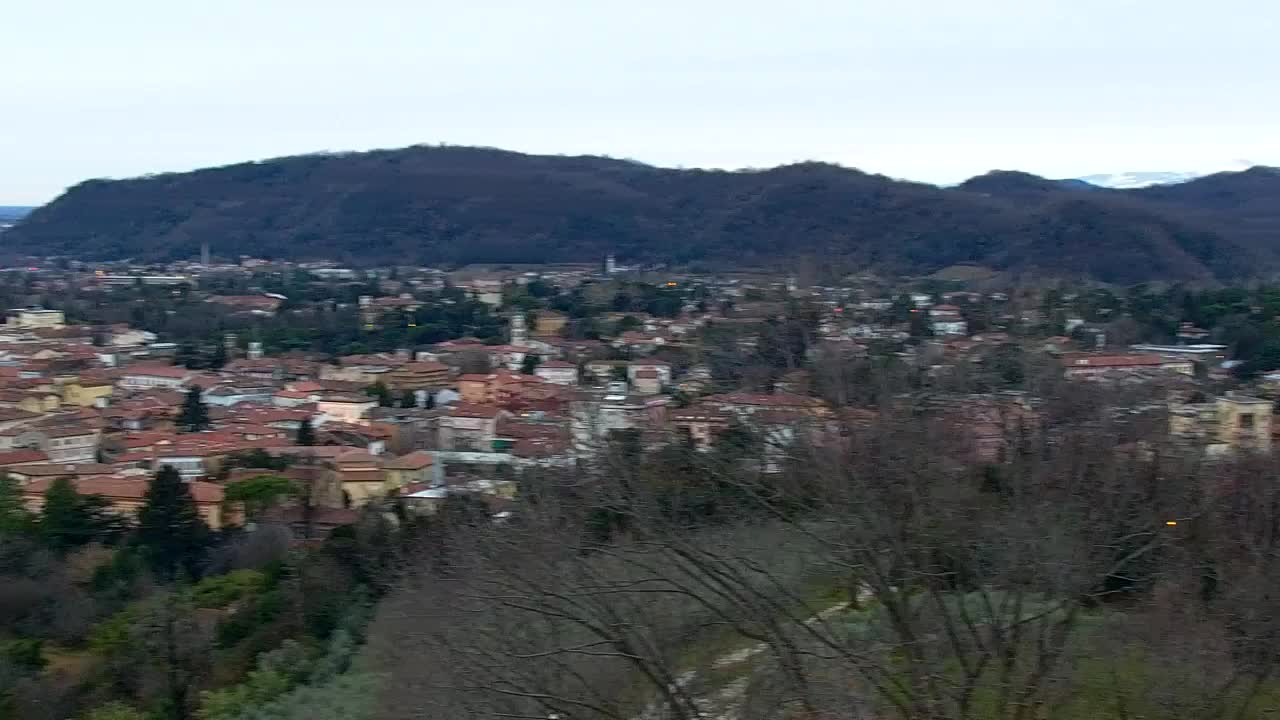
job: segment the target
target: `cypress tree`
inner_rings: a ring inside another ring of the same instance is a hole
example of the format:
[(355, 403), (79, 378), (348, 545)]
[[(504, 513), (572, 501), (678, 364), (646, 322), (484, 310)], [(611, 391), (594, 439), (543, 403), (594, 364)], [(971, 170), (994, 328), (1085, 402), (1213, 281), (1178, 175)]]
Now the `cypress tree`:
[(138, 515), (137, 542), (142, 548), (153, 571), (160, 580), (170, 582), (176, 578), (179, 570), (183, 570), (190, 576), (196, 576), (203, 560), (209, 530), (200, 517), (188, 487), (174, 467), (164, 466), (153, 478), (144, 497), (144, 504)]
[(304, 418), (301, 422), (296, 433), (295, 441), (298, 446), (314, 446), (316, 440), (314, 430), (312, 426), (310, 418)]
[(176, 423), (187, 432), (199, 432), (209, 428), (210, 422), (207, 408), (201, 398), (201, 389), (197, 386), (193, 386), (186, 394), (181, 412)]

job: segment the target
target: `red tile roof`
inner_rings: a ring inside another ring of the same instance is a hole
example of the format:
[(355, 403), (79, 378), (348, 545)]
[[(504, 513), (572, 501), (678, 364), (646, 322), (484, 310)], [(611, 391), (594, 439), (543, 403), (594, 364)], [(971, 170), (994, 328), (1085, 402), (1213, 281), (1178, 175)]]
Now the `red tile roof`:
[(1062, 355), (1062, 364), (1066, 367), (1110, 368), (1133, 367), (1158, 367), (1166, 362), (1158, 356), (1137, 354), (1129, 355), (1100, 355), (1078, 353)]
[(481, 418), (485, 419), (498, 417), (501, 411), (497, 407), (472, 403), (460, 403), (449, 409), (449, 415), (453, 417), (468, 418)]
[(126, 369), (125, 375), (135, 375), (176, 379), (184, 379), (194, 374), (192, 370), (178, 366), (170, 365), (142, 365), (140, 364), (131, 366)]
[[(139, 500), (143, 498), (149, 485), (150, 477), (146, 475), (128, 476), (98, 475), (96, 476), (73, 477), (71, 481), (77, 492), (83, 495), (99, 495), (108, 499)], [(222, 486), (207, 482), (193, 481), (187, 483), (187, 487), (196, 503), (203, 504), (215, 504), (223, 502), (224, 490)], [(40, 478), (23, 487), (24, 495), (43, 495), (57, 478)]]
[(433, 465), (434, 461), (430, 453), (423, 451), (415, 451), (391, 460), (384, 464), (385, 469), (404, 470), (419, 470)]
[(0, 453), (0, 466), (6, 466), (36, 463), (43, 463), (48, 461), (48, 457), (45, 453), (38, 450), (30, 449), (21, 449), (12, 451)]

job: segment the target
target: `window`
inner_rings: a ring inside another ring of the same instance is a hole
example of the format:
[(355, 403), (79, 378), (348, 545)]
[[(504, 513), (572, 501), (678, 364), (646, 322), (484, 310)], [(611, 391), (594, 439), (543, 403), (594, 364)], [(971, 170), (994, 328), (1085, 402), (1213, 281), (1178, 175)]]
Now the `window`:
[(1254, 422), (1255, 418), (1253, 414), (1243, 414), (1238, 417), (1238, 424), (1240, 429), (1246, 429), (1250, 430), (1254, 428), (1255, 424)]

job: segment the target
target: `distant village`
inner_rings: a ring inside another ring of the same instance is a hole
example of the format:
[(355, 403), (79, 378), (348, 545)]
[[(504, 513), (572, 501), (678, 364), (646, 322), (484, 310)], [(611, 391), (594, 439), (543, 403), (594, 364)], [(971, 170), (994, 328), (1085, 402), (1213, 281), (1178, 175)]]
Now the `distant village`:
[[(501, 518), (526, 472), (588, 463), (619, 437), (649, 449), (677, 439), (708, 452), (726, 432), (745, 430), (764, 443), (762, 472), (780, 469), (793, 445), (838, 443), (849, 427), (872, 423), (887, 403), (911, 403), (957, 439), (957, 457), (982, 463), (1000, 463), (1014, 433), (1039, 432), (1040, 396), (1015, 381), (979, 391), (954, 379), (976, 372), (1022, 375), (1027, 367), (1049, 366), (1064, 382), (1140, 391), (1123, 411), (1205, 457), (1240, 452), (1270, 452), (1276, 376), (1263, 374), (1246, 388), (1235, 381), (1228, 345), (1209, 342), (1210, 332), (1183, 321), (1171, 343), (1118, 345), (1104, 325), (1070, 313), (1070, 296), (1059, 309), (1014, 289), (937, 289), (856, 277), (821, 286), (795, 277), (626, 267), (610, 257), (598, 264), (536, 267), (352, 269), (331, 263), (285, 264), (248, 258), (215, 264), (206, 253), (201, 260), (161, 268), (62, 261), (13, 269), (34, 295), (52, 298), (73, 288), (110, 305), (118, 293), (160, 288), (245, 321), (298, 317), (333, 299), (301, 300), (255, 287), (254, 279), (287, 272), (325, 289), (353, 282), (372, 289), (351, 299), (349, 333), (376, 339), (393, 329), (410, 338), (425, 308), (451, 303), (442, 293), (480, 303), (500, 322), (500, 333), (348, 354), (269, 348), (251, 332), (225, 333), (200, 351), (218, 361), (191, 362), (181, 344), (133, 323), (85, 324), (58, 307), (11, 308), (0, 332), (0, 470), (17, 480), (29, 505), (37, 510), (54, 479), (71, 478), (80, 494), (100, 495), (122, 514), (135, 512), (156, 469), (172, 465), (189, 484), (203, 518), (214, 529), (243, 520), (224, 499), (226, 484), (270, 471), (311, 487), (311, 505), (275, 508), (280, 520), (322, 530), (351, 522), (366, 505), (395, 502), (413, 512), (431, 513), (453, 494), (481, 497)], [(835, 377), (846, 362), (884, 357), (925, 379), (919, 391), (870, 401), (849, 396), (850, 383)], [(207, 412), (207, 427), (184, 428), (179, 417), (193, 392)], [(652, 292), (651, 312), (633, 307), (639, 292)], [(781, 357), (755, 369), (747, 359)]]

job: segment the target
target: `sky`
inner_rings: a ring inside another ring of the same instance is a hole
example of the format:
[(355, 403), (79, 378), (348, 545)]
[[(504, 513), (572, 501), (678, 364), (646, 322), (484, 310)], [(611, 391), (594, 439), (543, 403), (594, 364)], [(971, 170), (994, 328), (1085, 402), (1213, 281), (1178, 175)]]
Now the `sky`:
[(741, 168), (819, 159), (901, 178), (946, 183), (994, 169), (1018, 169), (1053, 177), (1140, 170), (1213, 170), (1245, 163), (1280, 165), (1280, 41), (1280, 3), (1251, 0), (651, 0), (632, 4), (605, 0), (360, 0), (221, 0), (212, 3), (163, 0), (12, 0), (0, 4), (0, 204), (42, 204), (80, 180), (182, 170), (300, 153), (444, 143), (562, 154), (604, 154), (666, 166)]

